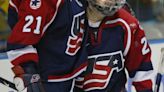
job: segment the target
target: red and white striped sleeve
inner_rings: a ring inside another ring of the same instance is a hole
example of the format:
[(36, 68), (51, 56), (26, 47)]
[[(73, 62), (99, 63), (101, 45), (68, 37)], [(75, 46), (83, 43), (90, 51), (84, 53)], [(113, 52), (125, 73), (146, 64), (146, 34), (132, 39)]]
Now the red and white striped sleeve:
[(133, 81), (133, 83), (132, 83), (135, 87), (137, 91), (138, 92), (152, 92), (152, 88), (154, 75), (153, 67), (151, 59), (151, 50), (149, 45), (145, 36), (144, 30), (142, 29), (138, 23), (136, 23), (137, 27), (136, 29), (132, 29), (131, 38), (131, 42), (130, 46), (129, 51), (125, 58), (126, 58), (126, 60), (125, 65), (129, 73), (129, 74)]

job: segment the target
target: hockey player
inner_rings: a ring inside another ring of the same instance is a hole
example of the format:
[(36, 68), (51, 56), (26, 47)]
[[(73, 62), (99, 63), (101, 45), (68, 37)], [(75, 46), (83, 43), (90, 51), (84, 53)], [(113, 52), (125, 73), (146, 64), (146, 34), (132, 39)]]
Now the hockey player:
[(151, 55), (151, 50), (145, 36), (144, 30), (141, 27), (137, 19), (130, 14), (125, 9), (121, 8), (125, 3), (125, 0), (87, 0), (88, 2), (87, 14), (88, 18), (88, 23), (89, 27), (87, 28), (88, 34), (88, 48), (87, 46), (88, 54), (88, 66), (85, 72), (81, 76), (76, 79), (76, 87), (75, 92), (80, 92), (84, 91), (93, 92), (124, 92), (125, 85), (126, 81), (125, 69), (127, 69), (129, 76), (133, 79), (133, 84), (138, 92), (153, 92), (152, 89), (153, 68), (152, 63), (150, 59)]
[(15, 75), (14, 82), (19, 92), (23, 91), (26, 87), (28, 92), (44, 92), (44, 90), (47, 92), (70, 92), (73, 86), (72, 83), (73, 78), (77, 76), (86, 69), (86, 63), (85, 61), (87, 57), (86, 51), (84, 47), (85, 41), (86, 43), (85, 36), (85, 31), (79, 28), (80, 22), (84, 22), (85, 9), (82, 0), (23, 0), (10, 0), (8, 19), (9, 24), (12, 30), (10, 37), (8, 39), (7, 52), (9, 59), (13, 65), (12, 69)]

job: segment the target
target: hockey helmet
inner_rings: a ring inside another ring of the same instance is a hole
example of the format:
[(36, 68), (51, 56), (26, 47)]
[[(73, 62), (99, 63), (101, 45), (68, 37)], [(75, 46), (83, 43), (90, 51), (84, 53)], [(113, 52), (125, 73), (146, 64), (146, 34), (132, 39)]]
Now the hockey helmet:
[(100, 12), (105, 15), (110, 16), (111, 16), (117, 12), (126, 2), (126, 0), (87, 0), (89, 4), (90, 5), (95, 8)]

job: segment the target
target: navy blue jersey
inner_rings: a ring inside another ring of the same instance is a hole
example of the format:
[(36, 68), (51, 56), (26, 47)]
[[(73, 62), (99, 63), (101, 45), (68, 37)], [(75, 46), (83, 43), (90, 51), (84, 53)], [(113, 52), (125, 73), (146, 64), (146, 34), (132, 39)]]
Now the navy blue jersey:
[(133, 81), (133, 84), (138, 92), (152, 92), (152, 79), (154, 75), (153, 74), (153, 68), (152, 63), (150, 58), (151, 54), (151, 51), (149, 46), (145, 37), (144, 31), (143, 30), (136, 19), (133, 16), (123, 9), (120, 9), (115, 15), (110, 17), (106, 17), (101, 21), (96, 23), (92, 23), (90, 22), (87, 24), (91, 27), (87, 28), (89, 33), (88, 36), (88, 42), (87, 46), (88, 56), (88, 66), (85, 73), (76, 79), (76, 86), (83, 89), (83, 90), (92, 92), (122, 92), (122, 90), (125, 86), (126, 81), (125, 68), (126, 68), (129, 74)]
[[(8, 40), (8, 54), (9, 58), (13, 65), (18, 65), (25, 62), (33, 61), (38, 63), (41, 76), (50, 82), (63, 81), (71, 79), (75, 77), (85, 70), (86, 66), (86, 61), (87, 55), (85, 47), (84, 49), (85, 41), (84, 30), (80, 28), (81, 22), (84, 22), (84, 18), (85, 8), (81, 2), (76, 0), (20, 0), (10, 0), (9, 17), (9, 23), (12, 28), (12, 32)], [(10, 14), (16, 14), (15, 16), (11, 16)]]

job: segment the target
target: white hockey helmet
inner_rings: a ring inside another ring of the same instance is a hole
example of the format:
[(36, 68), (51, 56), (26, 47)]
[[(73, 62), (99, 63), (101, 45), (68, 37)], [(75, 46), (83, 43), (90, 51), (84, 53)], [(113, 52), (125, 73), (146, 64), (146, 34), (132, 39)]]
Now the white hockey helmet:
[(105, 15), (110, 16), (111, 16), (117, 12), (126, 2), (126, 0), (87, 0), (89, 4), (93, 7), (94, 7), (100, 12)]

